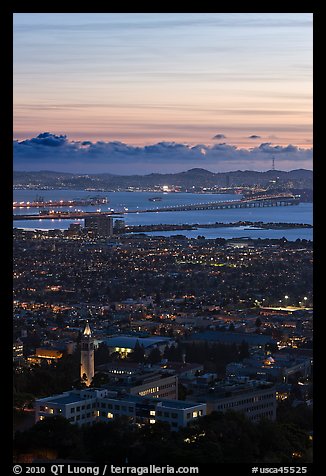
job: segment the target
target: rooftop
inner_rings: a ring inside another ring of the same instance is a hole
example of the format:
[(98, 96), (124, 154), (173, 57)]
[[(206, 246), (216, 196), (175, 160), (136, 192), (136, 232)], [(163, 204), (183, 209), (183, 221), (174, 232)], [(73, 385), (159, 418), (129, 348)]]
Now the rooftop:
[(198, 393), (193, 397), (197, 400), (201, 398), (207, 401), (213, 401), (217, 399), (232, 398), (241, 395), (255, 394), (258, 392), (263, 392), (273, 390), (275, 390), (275, 386), (271, 383), (263, 382), (265, 383), (260, 383), (257, 381), (250, 381), (248, 382), (228, 384), (227, 382), (218, 384), (209, 392), (202, 393), (198, 394)]
[(162, 402), (162, 406), (165, 407), (173, 408), (184, 409), (191, 408), (199, 404), (196, 402), (185, 401), (177, 400), (163, 400)]
[(153, 398), (148, 397), (144, 397), (136, 395), (129, 395), (123, 398), (116, 398), (116, 400), (125, 401), (142, 404), (160, 404), (164, 407), (179, 409), (184, 409), (191, 408), (199, 404), (196, 402), (185, 401), (177, 400), (169, 400)]
[(90, 398), (96, 398), (96, 390), (104, 390), (102, 389), (84, 389), (82, 390), (72, 390), (59, 394), (39, 399), (37, 401), (46, 403), (59, 404), (64, 404), (62, 405), (76, 403), (86, 400)]
[(136, 336), (137, 337), (129, 336), (118, 336), (116, 337), (111, 337), (107, 338), (104, 342), (110, 347), (130, 348), (133, 349), (135, 348), (137, 341), (139, 345), (143, 345), (146, 348), (155, 345), (161, 344), (168, 343), (173, 341), (173, 339), (166, 337), (152, 337), (144, 338)]
[(77, 403), (84, 400), (81, 395), (75, 394), (64, 394), (60, 395), (56, 395), (52, 397), (49, 397), (42, 399), (48, 403), (55, 404), (61, 404), (65, 405), (68, 404)]
[(252, 345), (263, 345), (269, 343), (275, 343), (276, 341), (272, 337), (265, 335), (257, 334), (229, 332), (227, 331), (223, 332), (217, 331), (209, 331), (193, 334), (188, 340), (198, 340), (215, 342), (236, 343), (240, 344), (244, 341)]
[(113, 400), (123, 402), (128, 402), (138, 404), (149, 405), (153, 404), (155, 406), (158, 404), (163, 407), (168, 407), (172, 409), (184, 409), (191, 408), (199, 404), (195, 402), (176, 400), (168, 400), (148, 397), (144, 397), (136, 395), (127, 395), (123, 397), (107, 395), (103, 397), (97, 396), (95, 390), (104, 390), (102, 389), (88, 389), (81, 392), (73, 391), (67, 392), (63, 394), (51, 396), (43, 399), (39, 399), (38, 402), (43, 402), (46, 404), (55, 404), (64, 405), (84, 402), (88, 400), (84, 396), (93, 394), (93, 398), (97, 398), (109, 400)]
[(187, 363), (179, 362), (170, 362), (168, 361), (167, 363), (163, 363), (161, 364), (161, 368), (166, 369), (173, 370), (177, 372), (178, 373), (180, 373), (193, 370), (199, 370), (203, 369), (203, 364), (195, 363), (191, 363), (185, 362)]

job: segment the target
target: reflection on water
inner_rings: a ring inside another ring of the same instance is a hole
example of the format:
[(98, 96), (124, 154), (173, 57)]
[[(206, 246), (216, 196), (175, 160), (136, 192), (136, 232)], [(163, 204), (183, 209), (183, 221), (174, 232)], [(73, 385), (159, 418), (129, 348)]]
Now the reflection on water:
[[(95, 195), (109, 198), (109, 204), (104, 206), (93, 206), (81, 207), (85, 211), (93, 211), (100, 208), (103, 212), (108, 209), (121, 210), (125, 208), (132, 210), (153, 208), (153, 212), (123, 215), (127, 225), (174, 224), (202, 224), (219, 222), (226, 223), (241, 221), (256, 221), (281, 223), (303, 223), (312, 224), (312, 203), (302, 203), (296, 206), (280, 207), (272, 207), (219, 210), (197, 210), (174, 212), (154, 212), (155, 208), (166, 206), (196, 203), (206, 203), (211, 201), (238, 200), (240, 195), (222, 194), (161, 193), (145, 192), (95, 192), (71, 190), (48, 190), (44, 191), (30, 190), (14, 190), (14, 201), (33, 201), (36, 196), (41, 194), (45, 200), (65, 200), (81, 198), (85, 199)], [(279, 238), (284, 237), (289, 240), (302, 239), (313, 239), (313, 229), (261, 230), (253, 229), (249, 230), (242, 227), (229, 227), (227, 228), (188, 230), (163, 232), (153, 232), (152, 235), (169, 236), (179, 234), (190, 237), (197, 237), (199, 234), (208, 238), (214, 238), (218, 237), (229, 238), (244, 236), (249, 236), (255, 238)], [(79, 222), (83, 224), (84, 220), (43, 220), (31, 221), (14, 221), (14, 227), (33, 229), (67, 229), (70, 223)], [(16, 209), (14, 214), (38, 213), (38, 209)], [(159, 203), (148, 201), (155, 195), (163, 197)]]

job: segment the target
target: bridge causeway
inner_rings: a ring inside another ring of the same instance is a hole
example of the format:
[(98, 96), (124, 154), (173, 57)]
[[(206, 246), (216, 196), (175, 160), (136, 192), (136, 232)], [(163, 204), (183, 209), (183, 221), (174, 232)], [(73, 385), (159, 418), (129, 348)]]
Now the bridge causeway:
[(186, 205), (179, 205), (168, 207), (162, 207), (154, 209), (141, 210), (135, 211), (129, 211), (128, 213), (154, 212), (175, 211), (206, 210), (215, 209), (215, 210), (222, 209), (249, 208), (264, 207), (285, 206), (289, 206), (296, 205), (300, 203), (299, 199), (291, 196), (292, 197), (278, 197), (258, 199), (249, 199), (232, 201), (201, 203)]
[(116, 217), (127, 214), (149, 213), (182, 211), (203, 210), (215, 210), (228, 209), (265, 207), (288, 206), (298, 205), (300, 201), (298, 197), (291, 195), (275, 195), (273, 196), (267, 196), (237, 200), (223, 201), (204, 203), (200, 203), (184, 205), (178, 205), (167, 207), (161, 207), (139, 210), (130, 210), (126, 209), (115, 211), (108, 211), (102, 212), (98, 211), (94, 212), (64, 212), (58, 211), (46, 214), (30, 215), (14, 215), (13, 220), (29, 220), (52, 219), (78, 219), (92, 216), (109, 215)]

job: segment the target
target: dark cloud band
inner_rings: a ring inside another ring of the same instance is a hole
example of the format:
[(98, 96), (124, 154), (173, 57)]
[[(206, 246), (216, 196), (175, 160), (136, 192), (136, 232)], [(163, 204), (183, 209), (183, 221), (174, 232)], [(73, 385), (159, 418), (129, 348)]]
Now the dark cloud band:
[(195, 167), (206, 167), (214, 171), (228, 168), (233, 170), (235, 166), (246, 168), (252, 168), (252, 164), (265, 169), (273, 156), (279, 164), (286, 162), (296, 166), (303, 164), (312, 169), (312, 149), (302, 149), (291, 144), (286, 146), (273, 145), (269, 142), (263, 143), (250, 149), (238, 148), (225, 142), (211, 145), (198, 144), (194, 146), (173, 142), (160, 142), (155, 144), (142, 146), (135, 146), (116, 141), (107, 142), (103, 141), (94, 142), (88, 141), (69, 141), (65, 135), (57, 135), (45, 132), (36, 137), (21, 141), (14, 141), (14, 169), (19, 170), (51, 170), (88, 172), (97, 171), (118, 173), (125, 169), (132, 173), (148, 173), (159, 170), (169, 172)]

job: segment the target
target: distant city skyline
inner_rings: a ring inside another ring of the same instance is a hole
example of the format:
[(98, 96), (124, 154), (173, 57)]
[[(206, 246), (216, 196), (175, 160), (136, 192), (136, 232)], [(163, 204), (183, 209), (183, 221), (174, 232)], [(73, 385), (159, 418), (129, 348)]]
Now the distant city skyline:
[(43, 170), (126, 173), (176, 172), (200, 166), (214, 172), (241, 169), (266, 170), (272, 166), (271, 154), (275, 155), (275, 164), (281, 169), (312, 168), (312, 13), (86, 13), (14, 13), (14, 169), (19, 170)]

